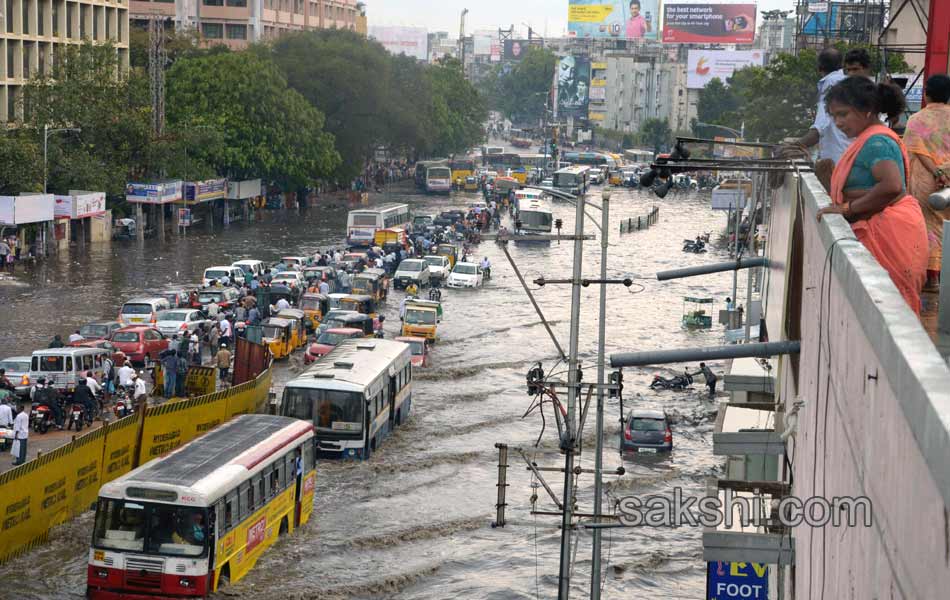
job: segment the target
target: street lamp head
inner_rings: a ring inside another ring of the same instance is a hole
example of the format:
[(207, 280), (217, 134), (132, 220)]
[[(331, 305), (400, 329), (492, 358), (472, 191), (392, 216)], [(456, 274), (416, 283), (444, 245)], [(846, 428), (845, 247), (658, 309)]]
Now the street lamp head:
[(607, 201), (610, 199), (611, 195), (611, 190), (609, 186), (605, 186), (602, 191), (602, 192), (601, 196), (603, 200)]

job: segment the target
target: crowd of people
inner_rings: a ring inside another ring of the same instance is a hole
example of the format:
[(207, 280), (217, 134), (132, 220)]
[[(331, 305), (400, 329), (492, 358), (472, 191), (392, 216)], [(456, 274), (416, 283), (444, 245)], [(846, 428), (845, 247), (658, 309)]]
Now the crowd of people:
[(370, 163), (364, 168), (363, 173), (352, 182), (351, 187), (352, 191), (362, 192), (371, 189), (380, 192), (383, 186), (412, 178), (414, 165), (406, 161), (390, 161), (385, 163), (381, 162)]
[(921, 309), (920, 293), (927, 286), (934, 288), (939, 277), (943, 220), (950, 216), (931, 208), (928, 201), (931, 193), (950, 184), (950, 77), (944, 74), (931, 75), (924, 84), (925, 107), (906, 121), (903, 138), (896, 132), (907, 105), (901, 89), (888, 80), (874, 82), (869, 54), (863, 49), (850, 50), (844, 57), (835, 48), (826, 48), (818, 56), (819, 84), (816, 120), (807, 133), (795, 143), (782, 147), (782, 154), (789, 156), (817, 147), (816, 175), (831, 195), (832, 205), (821, 209), (818, 216), (839, 214), (849, 221), (856, 236), (885, 269), (911, 309), (919, 314)]

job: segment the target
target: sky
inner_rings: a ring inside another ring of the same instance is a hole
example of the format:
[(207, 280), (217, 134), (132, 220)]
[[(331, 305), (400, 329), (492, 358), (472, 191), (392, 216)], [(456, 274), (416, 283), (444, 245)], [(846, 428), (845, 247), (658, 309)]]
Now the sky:
[[(495, 30), (514, 25), (517, 32), (527, 38), (527, 28), (523, 23), (529, 25), (543, 37), (546, 30), (549, 37), (560, 37), (567, 32), (567, 0), (365, 0), (367, 6), (368, 24), (372, 26), (396, 25), (425, 27), (430, 31), (448, 31), (452, 36), (458, 38), (460, 12), (466, 7), (470, 10), (466, 18), (466, 35), (478, 29)], [(758, 10), (794, 10), (797, 0), (757, 0)]]

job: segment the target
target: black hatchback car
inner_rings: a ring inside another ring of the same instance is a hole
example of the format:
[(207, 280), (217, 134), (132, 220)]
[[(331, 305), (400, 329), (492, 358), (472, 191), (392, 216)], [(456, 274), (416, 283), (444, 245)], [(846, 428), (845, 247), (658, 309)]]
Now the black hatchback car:
[(651, 409), (634, 409), (629, 414), (624, 424), (622, 432), (621, 444), (623, 451), (646, 452), (671, 452), (673, 447), (671, 424), (669, 417), (662, 411)]

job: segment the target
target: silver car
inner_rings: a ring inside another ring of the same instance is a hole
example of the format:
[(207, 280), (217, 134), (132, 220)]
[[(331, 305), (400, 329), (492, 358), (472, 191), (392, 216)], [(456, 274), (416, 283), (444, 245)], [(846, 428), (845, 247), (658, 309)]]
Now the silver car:
[(194, 309), (173, 309), (161, 311), (157, 314), (156, 321), (156, 326), (163, 335), (170, 337), (175, 334), (181, 334), (185, 332), (191, 333), (195, 331), (202, 325), (207, 326), (212, 322), (205, 317), (201, 311)]
[(15, 387), (16, 394), (24, 398), (28, 396), (31, 385), (30, 374), (31, 356), (15, 356), (0, 360), (0, 368), (5, 369), (5, 375)]

